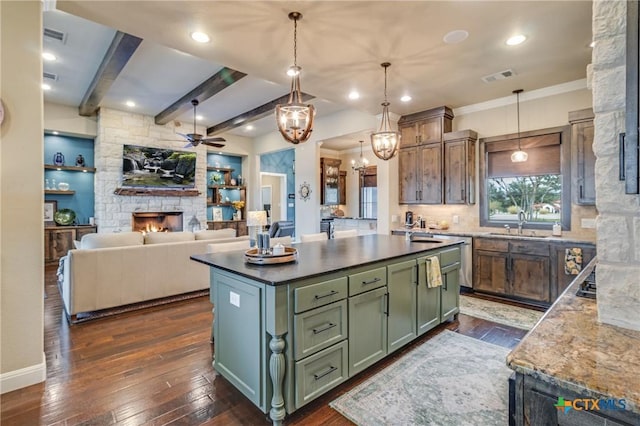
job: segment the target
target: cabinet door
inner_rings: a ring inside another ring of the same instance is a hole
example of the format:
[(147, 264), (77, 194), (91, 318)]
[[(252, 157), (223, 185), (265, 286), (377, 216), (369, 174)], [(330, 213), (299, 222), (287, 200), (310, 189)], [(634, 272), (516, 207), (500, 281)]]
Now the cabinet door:
[(474, 290), (485, 291), (500, 294), (506, 294), (506, 289), (508, 266), (507, 262), (509, 257), (508, 252), (498, 252), (479, 250), (474, 250), (473, 263), (474, 267), (473, 286)]
[(442, 272), (443, 284), (441, 288), (441, 322), (452, 317), (459, 312), (459, 293), (460, 289), (459, 280), (460, 263), (456, 263), (446, 267), (442, 268)]
[(417, 262), (417, 277), (418, 281), (417, 292), (417, 331), (419, 336), (440, 324), (441, 289), (438, 287), (428, 288), (426, 280), (426, 269), (427, 265), (426, 258), (419, 258)]
[(418, 148), (407, 148), (399, 150), (399, 203), (415, 203), (419, 200), (418, 195), (417, 160)]
[(467, 171), (466, 166), (467, 162), (466, 149), (466, 141), (457, 141), (444, 144), (444, 171), (445, 193), (445, 204), (465, 204), (466, 200), (467, 184)]
[(583, 205), (595, 205), (595, 155), (592, 147), (594, 136), (594, 126), (592, 120), (573, 124), (572, 131), (574, 132), (575, 148), (577, 151), (576, 165), (577, 169), (577, 196), (576, 203)]
[(419, 172), (418, 176), (421, 183), (419, 187), (419, 199), (421, 204), (442, 204), (442, 144), (438, 143), (436, 144), (431, 144), (420, 147), (419, 158), (420, 165), (418, 168)]
[(237, 236), (243, 236), (248, 235), (248, 233), (247, 226), (245, 221), (238, 221), (237, 223), (236, 221)]
[(440, 117), (435, 117), (420, 121), (415, 125), (417, 126), (418, 140), (420, 144), (435, 143), (439, 143), (442, 141), (442, 137), (443, 131)]
[(388, 303), (389, 308), (388, 315), (388, 353), (395, 351), (417, 337), (416, 310), (416, 288), (417, 284), (416, 273), (416, 261), (412, 260), (387, 266)]
[(345, 171), (340, 171), (339, 184), (339, 204), (344, 205), (346, 205), (346, 180), (347, 172)]
[(387, 335), (386, 286), (351, 297), (348, 302), (349, 310), (349, 324), (348, 328), (349, 342), (349, 377), (363, 370), (384, 357), (387, 352)]
[(76, 228), (76, 233), (75, 240), (80, 241), (84, 235), (85, 235), (98, 232), (97, 231), (97, 227), (84, 227), (80, 228)]
[(411, 124), (406, 126), (400, 127), (401, 138), (400, 141), (399, 148), (413, 147), (419, 144), (419, 140), (418, 139), (418, 135), (415, 124)]
[(44, 247), (45, 251), (44, 258), (45, 262), (53, 262), (54, 260), (53, 256), (54, 254), (52, 247), (52, 231), (48, 230), (45, 229), (44, 236)]
[(512, 253), (510, 260), (510, 294), (514, 296), (545, 302), (550, 302), (549, 287), (549, 256), (538, 256)]
[(49, 243), (50, 245), (50, 251), (49, 253), (51, 261), (58, 261), (62, 257), (66, 255), (69, 250), (73, 249), (73, 242), (75, 238), (75, 229), (57, 229), (49, 231), (51, 232)]

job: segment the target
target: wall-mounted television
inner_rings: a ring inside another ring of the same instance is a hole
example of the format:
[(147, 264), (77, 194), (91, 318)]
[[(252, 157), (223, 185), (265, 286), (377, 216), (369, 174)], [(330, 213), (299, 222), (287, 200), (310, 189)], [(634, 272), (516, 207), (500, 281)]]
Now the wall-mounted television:
[(182, 151), (171, 149), (132, 145), (123, 145), (122, 177), (122, 187), (131, 187), (170, 188), (195, 188), (196, 152)]

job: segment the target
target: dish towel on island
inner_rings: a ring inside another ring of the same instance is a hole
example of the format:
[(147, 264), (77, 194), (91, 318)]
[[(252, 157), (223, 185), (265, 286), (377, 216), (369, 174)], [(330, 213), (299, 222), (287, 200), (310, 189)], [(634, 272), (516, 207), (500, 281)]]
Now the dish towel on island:
[(437, 287), (442, 285), (442, 279), (439, 261), (439, 259), (437, 256), (427, 257), (425, 264), (427, 283), (427, 288), (432, 288)]
[(566, 248), (565, 251), (565, 264), (564, 269), (566, 275), (578, 275), (582, 268), (582, 248)]

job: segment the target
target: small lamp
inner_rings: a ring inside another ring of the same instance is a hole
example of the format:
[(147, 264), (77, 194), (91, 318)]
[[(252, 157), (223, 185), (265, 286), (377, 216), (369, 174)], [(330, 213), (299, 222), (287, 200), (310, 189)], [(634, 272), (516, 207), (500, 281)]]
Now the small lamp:
[(195, 214), (193, 216), (188, 223), (188, 226), (191, 232), (195, 232), (200, 230), (201, 228), (201, 224), (199, 220), (197, 218)]
[(267, 223), (267, 216), (266, 211), (262, 210), (263, 211), (249, 211), (247, 219), (247, 226), (249, 229), (250, 243), (250, 247), (256, 246), (257, 235)]

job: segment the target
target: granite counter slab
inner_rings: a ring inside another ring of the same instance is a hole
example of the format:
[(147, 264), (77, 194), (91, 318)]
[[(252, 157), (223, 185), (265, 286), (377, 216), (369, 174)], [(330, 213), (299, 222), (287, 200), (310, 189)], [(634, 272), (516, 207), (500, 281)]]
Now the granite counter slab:
[(532, 235), (528, 232), (522, 235), (518, 235), (515, 230), (510, 234), (498, 232), (494, 233), (485, 231), (456, 231), (432, 229), (418, 228), (407, 229), (405, 228), (392, 229), (391, 233), (402, 234), (408, 231), (415, 235), (447, 235), (465, 237), (482, 237), (503, 239), (520, 240), (546, 241), (550, 243), (564, 243), (587, 244), (595, 244), (594, 241), (585, 240), (573, 237), (551, 236), (545, 235), (541, 232), (537, 233), (540, 235)]
[(462, 240), (449, 240), (437, 243), (423, 242), (407, 242), (404, 236), (397, 236), (373, 234), (350, 238), (335, 239), (324, 241), (301, 243), (293, 245), (298, 249), (298, 260), (292, 263), (273, 265), (261, 265), (249, 264), (244, 261), (244, 250), (226, 252), (211, 254), (192, 255), (191, 259), (204, 264), (231, 272), (271, 285), (277, 285), (286, 284), (294, 281), (368, 265), (387, 260), (423, 253), (442, 248), (462, 244)]
[(507, 363), (510, 368), (516, 371), (582, 394), (586, 397), (625, 399), (627, 403), (627, 409), (640, 414), (640, 332), (604, 324), (598, 322), (596, 300), (576, 296), (575, 294), (583, 277), (589, 272), (589, 267), (595, 266), (595, 259), (557, 300), (540, 321), (524, 338), (521, 342), (507, 357)]

